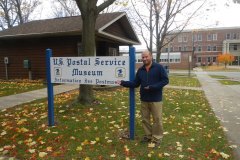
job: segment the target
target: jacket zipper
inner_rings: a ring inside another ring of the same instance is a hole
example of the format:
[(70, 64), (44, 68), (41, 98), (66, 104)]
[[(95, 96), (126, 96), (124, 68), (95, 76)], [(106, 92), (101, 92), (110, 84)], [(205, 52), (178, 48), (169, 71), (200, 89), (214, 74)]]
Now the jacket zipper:
[(150, 71), (147, 71), (147, 86), (148, 84), (149, 73), (148, 72)]

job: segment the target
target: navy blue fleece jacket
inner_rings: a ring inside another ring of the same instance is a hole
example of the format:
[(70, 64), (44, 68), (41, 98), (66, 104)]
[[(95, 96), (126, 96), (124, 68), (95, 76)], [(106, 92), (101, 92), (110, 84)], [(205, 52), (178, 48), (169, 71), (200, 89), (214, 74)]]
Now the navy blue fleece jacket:
[[(140, 97), (141, 101), (148, 102), (158, 102), (162, 101), (162, 95), (163, 87), (169, 83), (168, 75), (167, 75), (166, 71), (163, 67), (163, 66), (157, 63), (153, 62), (149, 70), (150, 71), (147, 71), (144, 65), (138, 69), (134, 81), (121, 81), (121, 85), (125, 87), (134, 88), (141, 86), (140, 89)], [(148, 85), (149, 89), (144, 89), (144, 87), (147, 87)]]

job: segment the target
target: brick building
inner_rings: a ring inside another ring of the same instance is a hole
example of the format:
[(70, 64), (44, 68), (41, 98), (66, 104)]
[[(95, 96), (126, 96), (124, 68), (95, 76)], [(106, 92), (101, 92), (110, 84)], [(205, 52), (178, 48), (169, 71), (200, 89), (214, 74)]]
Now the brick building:
[[(83, 56), (81, 39), (82, 33), (82, 20), (80, 16), (74, 16), (72, 17), (67, 17), (33, 21), (1, 31), (0, 32), (0, 79), (46, 79), (46, 49), (49, 48), (53, 50), (53, 57), (70, 57)], [(136, 34), (128, 18), (126, 13), (120, 12), (113, 13), (109, 13), (101, 14), (97, 17), (95, 30), (96, 34), (95, 40), (96, 42), (96, 56), (115, 56), (119, 55), (119, 46), (123, 46), (136, 45), (140, 43)]]
[[(225, 28), (215, 28), (199, 29), (185, 30), (180, 33), (176, 32), (172, 33), (173, 34), (168, 35), (166, 39), (174, 39), (170, 43), (163, 48), (160, 59), (161, 64), (169, 66), (170, 69), (187, 69), (191, 68), (198, 66), (210, 65), (214, 65), (218, 64), (217, 59), (217, 55), (225, 53), (232, 53), (235, 57), (235, 61), (231, 64), (240, 66), (240, 27), (229, 27)], [(141, 60), (141, 56), (142, 50), (136, 49), (136, 65), (137, 69), (142, 64)], [(128, 55), (127, 51), (122, 51), (122, 55)], [(156, 55), (156, 51), (153, 51), (153, 58), (155, 59)]]
[(176, 32), (171, 34), (166, 38), (170, 39), (173, 38), (173, 40), (164, 48), (162, 52), (168, 52), (169, 50), (170, 56), (174, 52), (181, 52), (181, 58), (180, 62), (176, 63), (169, 62), (171, 68), (184, 68), (190, 65), (186, 65), (186, 63), (189, 64), (189, 58), (191, 62), (192, 61), (191, 65), (192, 67), (204, 65), (213, 65), (217, 64), (217, 55), (225, 53), (230, 53), (235, 56), (235, 60), (231, 65), (240, 65), (240, 27), (230, 27), (226, 28), (211, 28), (203, 29), (183, 30), (180, 34)]

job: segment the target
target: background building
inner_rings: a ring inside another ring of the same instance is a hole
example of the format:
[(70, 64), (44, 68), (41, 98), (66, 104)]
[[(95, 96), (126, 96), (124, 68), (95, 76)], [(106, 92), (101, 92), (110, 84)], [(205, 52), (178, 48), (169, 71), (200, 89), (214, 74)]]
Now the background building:
[[(197, 66), (216, 65), (218, 64), (217, 57), (219, 54), (230, 53), (234, 55), (235, 61), (230, 65), (240, 65), (240, 27), (228, 27), (224, 28), (215, 28), (199, 29), (185, 30), (180, 33), (175, 32), (167, 36), (166, 39), (173, 39), (169, 44), (162, 48), (160, 59), (160, 63), (165, 66), (169, 66), (170, 69), (191, 69)], [(141, 54), (145, 49), (136, 49), (136, 66), (137, 68), (142, 65)], [(128, 50), (121, 50), (120, 53), (125, 56), (128, 56)], [(153, 50), (153, 59), (156, 59), (156, 50)]]
[[(188, 62), (190, 58), (192, 67), (198, 66), (213, 65), (217, 64), (217, 57), (219, 54), (230, 53), (235, 56), (235, 61), (231, 65), (240, 65), (240, 27), (230, 27), (226, 28), (213, 28), (201, 29), (185, 30), (180, 33), (173, 33), (166, 38), (174, 38), (163, 50), (163, 52), (180, 52), (182, 56), (184, 55), (188, 57)], [(173, 63), (169, 63), (171, 68), (175, 68)]]

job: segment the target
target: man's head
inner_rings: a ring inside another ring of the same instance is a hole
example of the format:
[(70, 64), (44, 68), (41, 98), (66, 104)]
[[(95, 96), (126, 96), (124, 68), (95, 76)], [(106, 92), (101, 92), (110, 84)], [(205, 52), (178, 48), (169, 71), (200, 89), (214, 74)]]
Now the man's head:
[(144, 65), (146, 66), (150, 66), (152, 63), (152, 55), (150, 51), (147, 50), (143, 52), (142, 55), (142, 60)]

